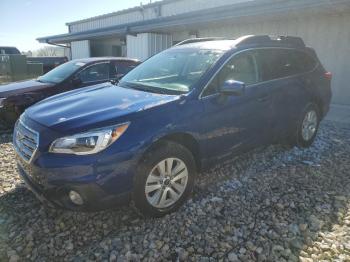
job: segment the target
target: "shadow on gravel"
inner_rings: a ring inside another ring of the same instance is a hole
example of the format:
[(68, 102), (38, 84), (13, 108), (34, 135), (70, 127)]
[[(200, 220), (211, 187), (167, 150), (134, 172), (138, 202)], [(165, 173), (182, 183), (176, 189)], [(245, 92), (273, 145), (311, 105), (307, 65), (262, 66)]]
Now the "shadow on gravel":
[[(139, 217), (131, 208), (127, 207), (96, 213), (80, 213), (44, 208), (38, 200), (21, 184), (0, 196), (0, 249), (2, 253), (1, 261), (8, 258), (29, 259), (37, 261), (52, 259), (57, 260), (63, 259), (81, 261), (89, 259), (94, 260), (139, 260), (151, 258), (156, 261), (173, 260), (227, 259), (231, 261), (298, 261), (300, 257), (311, 257), (315, 260), (332, 259), (348, 252), (331, 246), (317, 246), (317, 239), (326, 232), (331, 231), (333, 225), (341, 224), (350, 198), (349, 156), (350, 152), (350, 127), (337, 125), (326, 121), (322, 126), (317, 140), (312, 148), (303, 150), (274, 146), (257, 150), (221, 164), (207, 172), (203, 173), (198, 180), (194, 196), (186, 205), (177, 212), (160, 219), (147, 219)], [(0, 172), (11, 172), (18, 176), (14, 167)]]

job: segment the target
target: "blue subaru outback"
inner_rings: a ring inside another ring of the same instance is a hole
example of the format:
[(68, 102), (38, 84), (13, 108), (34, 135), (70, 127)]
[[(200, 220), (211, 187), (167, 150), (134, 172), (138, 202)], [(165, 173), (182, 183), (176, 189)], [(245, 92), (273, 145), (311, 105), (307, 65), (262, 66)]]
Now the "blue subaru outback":
[(57, 95), (42, 101), (26, 110), (18, 121), (14, 131), (14, 146), (16, 150), (19, 172), (29, 187), (39, 199), (50, 205), (75, 210), (96, 210), (114, 206), (118, 203), (133, 200), (137, 208), (143, 213), (150, 216), (160, 216), (178, 209), (189, 196), (193, 188), (197, 174), (202, 170), (233, 154), (237, 154), (256, 147), (284, 141), (302, 147), (309, 147), (314, 140), (321, 120), (328, 111), (331, 98), (330, 84), (332, 75), (324, 69), (312, 48), (306, 47), (302, 39), (295, 37), (246, 36), (234, 40), (216, 39), (192, 39), (181, 43), (152, 57), (126, 75), (117, 86), (106, 83)]

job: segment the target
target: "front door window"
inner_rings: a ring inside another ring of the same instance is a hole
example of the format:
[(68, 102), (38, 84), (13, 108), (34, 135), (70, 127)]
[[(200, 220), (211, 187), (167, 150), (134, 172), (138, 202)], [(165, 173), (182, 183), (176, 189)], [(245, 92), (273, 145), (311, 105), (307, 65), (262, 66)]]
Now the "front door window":
[(82, 82), (85, 83), (100, 81), (106, 80), (107, 82), (109, 79), (109, 73), (110, 69), (109, 67), (109, 63), (100, 63), (88, 67), (79, 73), (78, 75)]
[(227, 62), (221, 70), (216, 76), (204, 92), (203, 96), (214, 94), (219, 92), (218, 88), (223, 85), (224, 82), (228, 80), (234, 80), (243, 82), (247, 85), (251, 85), (257, 83), (259, 78), (256, 63), (254, 58), (251, 52), (245, 52), (234, 56), (231, 60)]

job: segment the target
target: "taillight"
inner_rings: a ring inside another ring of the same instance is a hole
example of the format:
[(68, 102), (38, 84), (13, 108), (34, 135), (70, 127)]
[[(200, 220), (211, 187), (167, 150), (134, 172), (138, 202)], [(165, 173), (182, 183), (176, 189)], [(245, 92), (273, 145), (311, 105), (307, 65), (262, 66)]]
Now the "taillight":
[(325, 72), (324, 75), (326, 79), (331, 80), (332, 80), (332, 73), (330, 72)]

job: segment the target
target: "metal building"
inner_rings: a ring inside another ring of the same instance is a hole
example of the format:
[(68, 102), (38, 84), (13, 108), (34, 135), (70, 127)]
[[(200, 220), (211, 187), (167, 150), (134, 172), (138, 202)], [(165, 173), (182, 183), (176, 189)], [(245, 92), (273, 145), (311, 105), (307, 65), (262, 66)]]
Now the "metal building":
[(315, 48), (321, 60), (327, 69), (333, 73), (333, 103), (350, 105), (350, 0), (164, 0), (112, 13), (73, 22), (67, 23), (69, 33), (65, 34), (38, 38), (38, 42), (65, 45), (71, 47), (71, 59), (94, 56), (126, 56), (138, 58), (142, 60), (185, 39), (195, 37), (218, 36), (233, 38), (243, 35), (254, 34), (287, 35), (301, 36), (305, 40), (306, 44)]

